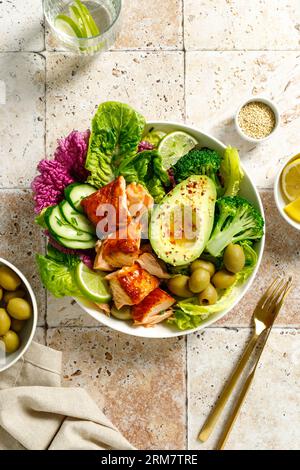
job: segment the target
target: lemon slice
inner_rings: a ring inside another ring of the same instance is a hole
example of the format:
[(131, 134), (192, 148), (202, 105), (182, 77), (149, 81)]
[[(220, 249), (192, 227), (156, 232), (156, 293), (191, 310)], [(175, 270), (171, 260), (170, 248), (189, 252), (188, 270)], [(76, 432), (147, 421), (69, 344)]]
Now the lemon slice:
[(162, 165), (165, 170), (169, 169), (173, 165), (184, 155), (188, 153), (191, 149), (195, 147), (198, 143), (196, 139), (190, 135), (182, 131), (176, 131), (166, 135), (161, 141), (159, 145), (158, 150), (162, 158)]
[(286, 213), (290, 218), (299, 223), (300, 223), (300, 196), (299, 198), (287, 205), (284, 209)]
[(281, 181), (282, 185), (282, 189), (285, 196), (290, 202), (294, 201), (300, 197), (300, 158), (287, 164), (282, 173)]
[(110, 294), (107, 281), (104, 278), (104, 274), (94, 271), (90, 269), (82, 262), (77, 265), (76, 271), (76, 280), (81, 291), (85, 297), (94, 302), (103, 303), (109, 302), (111, 299), (111, 294)]

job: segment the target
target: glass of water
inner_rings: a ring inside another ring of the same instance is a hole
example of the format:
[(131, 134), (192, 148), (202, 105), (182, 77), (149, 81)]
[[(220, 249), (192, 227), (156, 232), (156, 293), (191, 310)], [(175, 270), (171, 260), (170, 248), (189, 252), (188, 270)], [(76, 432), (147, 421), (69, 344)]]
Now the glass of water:
[(45, 17), (55, 36), (64, 47), (79, 54), (88, 55), (93, 55), (107, 50), (112, 46), (115, 41), (120, 28), (122, 0), (44, 0), (44, 11)]

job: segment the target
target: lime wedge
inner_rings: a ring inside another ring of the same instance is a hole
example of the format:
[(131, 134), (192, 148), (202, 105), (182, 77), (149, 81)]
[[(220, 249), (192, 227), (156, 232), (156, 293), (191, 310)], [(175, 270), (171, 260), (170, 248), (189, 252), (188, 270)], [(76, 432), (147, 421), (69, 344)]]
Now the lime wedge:
[(66, 15), (60, 14), (56, 16), (55, 23), (55, 27), (58, 29), (62, 32), (70, 36), (77, 37), (82, 37), (82, 35), (81, 31), (74, 20)]
[(111, 301), (111, 296), (109, 290), (107, 281), (103, 278), (105, 274), (101, 273), (91, 270), (82, 262), (77, 265), (75, 276), (76, 274), (76, 280), (81, 291), (84, 296), (90, 300), (96, 302), (101, 303), (105, 303)]
[(196, 139), (190, 135), (182, 131), (176, 131), (166, 135), (162, 140), (159, 145), (158, 150), (162, 158), (162, 165), (165, 170), (169, 169), (173, 165), (184, 155), (190, 151), (198, 143)]
[(100, 34), (100, 32), (97, 25), (94, 20), (88, 8), (79, 0), (75, 0), (77, 7), (80, 11), (81, 15), (85, 18), (85, 21), (90, 31), (90, 36), (96, 36)]
[(72, 19), (77, 25), (81, 32), (81, 37), (83, 38), (87, 38), (89, 35), (89, 33), (83, 20), (80, 10), (74, 5), (73, 5), (69, 7), (70, 16)]

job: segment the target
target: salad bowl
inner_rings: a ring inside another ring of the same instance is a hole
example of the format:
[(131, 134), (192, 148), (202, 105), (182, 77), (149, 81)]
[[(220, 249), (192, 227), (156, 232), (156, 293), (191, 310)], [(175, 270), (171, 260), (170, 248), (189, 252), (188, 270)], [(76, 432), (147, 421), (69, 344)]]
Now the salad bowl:
[[(259, 268), (263, 253), (265, 240), (265, 234), (256, 244), (254, 248), (257, 254), (257, 263), (251, 275), (243, 284), (239, 285), (234, 288), (234, 297), (230, 307), (219, 312), (209, 315), (197, 328), (181, 331), (171, 325), (163, 323), (159, 323), (153, 327), (135, 326), (128, 322), (121, 321), (111, 316), (107, 316), (94, 304), (81, 298), (75, 298), (76, 301), (85, 312), (102, 324), (119, 332), (135, 336), (149, 338), (164, 338), (180, 336), (195, 332), (214, 323), (229, 313), (239, 302), (250, 288)], [(152, 129), (168, 133), (175, 131), (182, 131), (188, 133), (198, 141), (201, 146), (215, 150), (222, 155), (227, 147), (223, 143), (211, 136), (193, 127), (168, 121), (164, 122), (156, 121), (147, 122), (145, 133)], [(254, 184), (244, 168), (244, 177), (241, 183), (239, 194), (248, 200), (260, 213), (264, 217), (263, 206), (258, 192)]]

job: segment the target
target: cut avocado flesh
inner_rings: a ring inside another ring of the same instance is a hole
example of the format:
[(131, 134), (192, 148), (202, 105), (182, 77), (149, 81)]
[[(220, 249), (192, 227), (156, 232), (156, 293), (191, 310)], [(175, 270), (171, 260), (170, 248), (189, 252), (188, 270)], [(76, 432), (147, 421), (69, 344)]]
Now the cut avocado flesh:
[(149, 234), (150, 241), (153, 249), (159, 258), (174, 266), (180, 266), (190, 263), (199, 257), (203, 251), (209, 239), (213, 227), (216, 196), (216, 189), (212, 180), (206, 176), (200, 175), (190, 177), (180, 183), (169, 193), (164, 198), (160, 204), (155, 207), (152, 213)]

